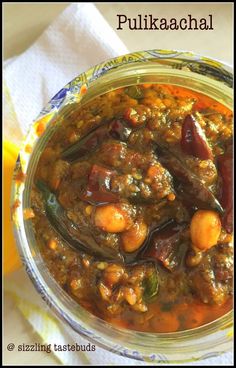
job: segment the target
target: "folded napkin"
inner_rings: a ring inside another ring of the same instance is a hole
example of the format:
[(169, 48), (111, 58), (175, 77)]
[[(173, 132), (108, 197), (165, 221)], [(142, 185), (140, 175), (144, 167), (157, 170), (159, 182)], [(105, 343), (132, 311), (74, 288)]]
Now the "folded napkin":
[[(4, 73), (4, 81), (5, 95), (9, 104), (9, 97), (14, 108), (14, 113), (22, 133), (25, 134), (29, 125), (51, 98), (66, 84), (75, 77), (89, 68), (109, 58), (124, 54), (128, 52), (128, 50), (108, 24), (94, 5), (90, 3), (73, 3), (57, 18), (28, 50), (16, 58), (10, 60), (6, 63)], [(11, 131), (12, 124), (6, 124), (4, 133), (8, 136)]]
[[(62, 87), (79, 74), (96, 64), (113, 57), (127, 53), (127, 49), (93, 4), (89, 3), (74, 3), (67, 8), (26, 52), (7, 61), (4, 66), (4, 137), (16, 143), (20, 143), (27, 131), (30, 123), (35, 119), (40, 111), (47, 103)], [(5, 279), (5, 289), (14, 300), (18, 308), (42, 339), (43, 343), (69, 344), (87, 345), (87, 341), (55, 318), (37, 293), (23, 270), (19, 270)], [(53, 352), (63, 365), (149, 365), (149, 363), (130, 359), (108, 352), (96, 346), (96, 352)], [(232, 363), (232, 354), (227, 354), (221, 357), (205, 360), (195, 365), (223, 365)]]

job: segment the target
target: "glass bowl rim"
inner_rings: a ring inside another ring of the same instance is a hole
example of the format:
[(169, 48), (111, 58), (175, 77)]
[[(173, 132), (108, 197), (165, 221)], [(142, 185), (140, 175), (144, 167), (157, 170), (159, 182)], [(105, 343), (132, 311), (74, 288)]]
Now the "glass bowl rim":
[[(96, 80), (112, 70), (122, 66), (138, 62), (144, 62), (154, 60), (152, 59), (178, 61), (188, 63), (188, 62), (203, 66), (205, 65), (216, 68), (218, 71), (226, 73), (227, 77), (232, 75), (232, 68), (228, 65), (218, 61), (195, 54), (191, 52), (166, 50), (150, 50), (128, 54), (107, 60), (91, 68), (86, 72), (81, 74), (66, 85), (55, 95), (41, 112), (30, 127), (27, 137), (29, 137), (33, 127), (45, 118), (46, 124), (50, 124), (55, 114), (70, 102), (79, 102), (82, 98), (84, 93), (82, 88), (88, 88), (90, 83)], [(24, 182), (21, 186), (13, 180), (12, 195), (12, 205), (17, 198), (21, 203), (16, 209), (13, 217), (15, 238), (17, 239), (17, 244), (22, 260), (27, 272), (36, 288), (59, 317), (65, 320), (74, 329), (73, 323), (60, 307), (54, 303), (49, 295), (46, 287), (38, 277), (37, 273), (30, 263), (35, 261), (27, 257), (24, 248), (24, 241), (27, 240), (25, 233), (23, 235), (24, 226), (19, 226), (19, 217), (23, 212), (23, 206)], [(217, 321), (222, 320), (226, 315), (210, 323), (195, 329), (171, 333), (146, 333), (130, 330), (122, 330), (122, 333), (130, 332), (142, 338), (143, 337), (149, 335), (162, 338), (168, 338), (180, 336), (181, 334), (196, 333), (197, 331), (203, 331)], [(21, 171), (26, 172), (31, 153), (27, 155), (24, 149), (29, 140), (25, 139), (22, 146), (16, 165), (15, 172)], [(77, 332), (111, 352), (106, 343), (99, 342), (95, 340), (82, 324)], [(123, 356), (122, 347), (112, 348), (112, 351)], [(126, 352), (125, 356), (135, 359), (140, 359), (134, 356), (132, 352)], [(228, 80), (223, 79), (222, 82), (229, 86)], [(106, 322), (101, 320), (103, 324), (107, 325), (106, 328), (111, 326)], [(112, 326), (113, 329), (120, 330), (119, 328)], [(90, 312), (86, 312), (90, 316)]]

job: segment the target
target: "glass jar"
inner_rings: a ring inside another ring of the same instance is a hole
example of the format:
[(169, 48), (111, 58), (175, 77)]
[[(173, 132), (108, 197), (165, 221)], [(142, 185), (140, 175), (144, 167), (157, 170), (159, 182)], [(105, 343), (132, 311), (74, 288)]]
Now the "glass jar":
[[(24, 220), (23, 213), (24, 209), (30, 207), (30, 193), (33, 179), (38, 160), (48, 140), (64, 117), (69, 115), (71, 110), (78, 109), (90, 100), (99, 95), (120, 87), (134, 84), (149, 83), (173, 84), (200, 92), (218, 101), (232, 110), (232, 71), (230, 67), (216, 61), (187, 52), (182, 52), (162, 50), (151, 50), (126, 55), (109, 60), (98, 65), (74, 79), (55, 95), (32, 124), (20, 151), (15, 170), (15, 174), (22, 172), (26, 174), (24, 182), (13, 181), (12, 197), (14, 229), (20, 255), (26, 270), (34, 285), (47, 304), (57, 316), (67, 323), (73, 330), (82, 335), (98, 346), (123, 356), (155, 363), (178, 363), (193, 362), (218, 355), (232, 349), (232, 311), (218, 319), (201, 327), (181, 332), (169, 333), (145, 333), (117, 328), (92, 315), (79, 305), (63, 290), (59, 286), (50, 274), (37, 246), (30, 220)], [(45, 130), (44, 134), (39, 137), (39, 131)]]

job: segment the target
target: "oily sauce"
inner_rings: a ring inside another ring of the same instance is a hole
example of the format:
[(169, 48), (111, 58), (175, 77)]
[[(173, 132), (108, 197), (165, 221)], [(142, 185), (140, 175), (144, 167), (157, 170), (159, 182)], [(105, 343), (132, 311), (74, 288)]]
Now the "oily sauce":
[[(114, 90), (96, 98), (79, 109), (71, 112), (58, 127), (40, 157), (31, 194), (31, 208), (34, 214), (29, 220), (33, 222), (37, 242), (41, 253), (52, 275), (66, 292), (82, 306), (92, 313), (116, 326), (146, 332), (173, 332), (195, 328), (210, 322), (226, 314), (232, 307), (233, 250), (232, 245), (232, 140), (232, 111), (209, 97), (191, 90), (171, 85), (143, 84)], [(76, 244), (82, 243), (84, 248), (73, 249), (70, 245), (70, 239)]]

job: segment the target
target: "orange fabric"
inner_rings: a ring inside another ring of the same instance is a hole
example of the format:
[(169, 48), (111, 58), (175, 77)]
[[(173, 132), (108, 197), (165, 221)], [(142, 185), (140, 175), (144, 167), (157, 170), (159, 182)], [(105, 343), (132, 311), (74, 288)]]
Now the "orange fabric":
[(4, 141), (3, 164), (3, 227), (3, 242), (4, 246), (3, 255), (3, 264), (4, 274), (9, 273), (17, 269), (21, 266), (21, 263), (13, 233), (13, 225), (11, 219), (10, 200), (12, 181), (13, 171), (17, 159), (19, 148), (12, 143), (8, 141)]

